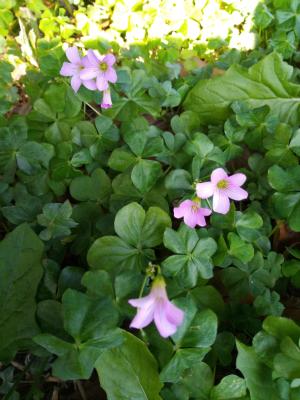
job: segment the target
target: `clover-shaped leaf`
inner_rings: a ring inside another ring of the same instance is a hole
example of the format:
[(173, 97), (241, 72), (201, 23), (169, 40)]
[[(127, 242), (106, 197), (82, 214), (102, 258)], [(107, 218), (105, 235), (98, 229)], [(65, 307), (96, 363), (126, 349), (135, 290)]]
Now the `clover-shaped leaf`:
[(193, 299), (189, 297), (188, 298), (176, 299), (176, 304), (185, 311), (185, 318), (183, 323), (178, 330), (172, 337), (173, 341), (176, 343), (176, 347), (172, 357), (168, 364), (164, 368), (161, 373), (161, 379), (166, 382), (178, 382), (184, 375), (184, 371), (192, 367), (204, 358), (204, 356), (208, 353), (216, 338), (218, 321), (216, 314), (211, 309), (205, 309), (199, 312)]
[(65, 330), (73, 340), (66, 341), (47, 333), (43, 333), (34, 337), (34, 341), (41, 346), (58, 356), (53, 365), (53, 374), (65, 380), (74, 379), (88, 379), (93, 371), (94, 364), (104, 349), (117, 346), (123, 341), (119, 330), (115, 329), (118, 322), (118, 312), (109, 299), (99, 300), (100, 299), (90, 297), (85, 294), (71, 289), (67, 289), (64, 294), (62, 300)]
[(46, 241), (52, 239), (58, 238), (62, 238), (71, 234), (71, 228), (77, 227), (77, 223), (71, 218), (72, 214), (72, 207), (69, 201), (65, 201), (63, 204), (59, 203), (50, 203), (46, 204), (43, 208), (43, 213), (38, 215), (37, 218), (39, 224), (47, 228), (40, 232), (40, 237)]
[(179, 285), (186, 287), (192, 287), (196, 285), (198, 278), (208, 279), (213, 276), (213, 265), (211, 259), (212, 255), (216, 252), (217, 246), (213, 238), (206, 238), (200, 239), (195, 230), (189, 228), (184, 225), (183, 224), (177, 232), (171, 229), (166, 229), (164, 236), (164, 245), (176, 254), (165, 259), (162, 264), (163, 270), (166, 275), (175, 277), (178, 281)]
[(158, 245), (162, 242), (163, 233), (166, 227), (171, 225), (170, 218), (166, 212), (157, 207), (150, 207), (147, 212), (138, 203), (130, 203), (119, 211), (116, 216), (114, 225), (116, 233), (120, 236), (105, 236), (96, 240), (91, 247), (88, 253), (88, 262), (91, 268), (110, 270), (116, 271), (125, 268), (131, 269), (142, 268), (149, 260), (153, 259), (154, 255), (152, 248)]

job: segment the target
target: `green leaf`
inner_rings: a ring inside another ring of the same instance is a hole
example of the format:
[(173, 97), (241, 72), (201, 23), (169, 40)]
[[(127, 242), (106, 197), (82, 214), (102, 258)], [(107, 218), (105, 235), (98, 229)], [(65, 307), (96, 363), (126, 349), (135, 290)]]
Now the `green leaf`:
[(210, 396), (211, 400), (228, 400), (237, 399), (241, 397), (246, 395), (246, 387), (245, 380), (235, 375), (228, 375), (222, 379), (220, 383), (212, 389)]
[(133, 153), (137, 156), (142, 156), (147, 140), (147, 133), (149, 126), (146, 120), (142, 117), (138, 117), (127, 123), (123, 123), (122, 128), (123, 136), (125, 141), (128, 145)]
[(279, 351), (279, 341), (273, 336), (268, 334), (264, 331), (260, 331), (254, 336), (253, 341), (253, 347), (260, 360), (265, 363), (265, 364), (271, 368), (273, 368), (273, 361), (274, 357)]
[(255, 10), (254, 19), (255, 25), (261, 29), (264, 29), (271, 24), (271, 23), (274, 19), (274, 17), (273, 15), (265, 4), (259, 3), (256, 8)]
[(140, 159), (134, 167), (131, 174), (131, 178), (134, 185), (143, 193), (148, 192), (154, 185), (160, 176), (162, 172), (161, 165), (158, 161)]
[(283, 218), (287, 219), (289, 225), (292, 230), (297, 232), (300, 231), (300, 223), (298, 218), (300, 213), (300, 192), (291, 193), (287, 194), (283, 193), (275, 193), (272, 197), (272, 203), (273, 203), (277, 218)]
[(281, 352), (277, 354), (274, 358), (274, 369), (278, 375), (290, 379), (295, 379), (300, 378), (300, 351), (299, 347), (295, 344), (291, 338), (287, 337), (281, 341), (280, 348)]
[(51, 144), (43, 143), (38, 143), (29, 141), (22, 145), (19, 150), (16, 154), (16, 161), (18, 166), (20, 170), (24, 171), (26, 173), (31, 175), (41, 169), (40, 167), (43, 166), (46, 168), (48, 168), (50, 160), (54, 157), (54, 149)]
[(50, 84), (52, 85), (49, 85), (44, 94), (44, 98), (46, 102), (55, 113), (63, 112), (64, 108), (65, 108), (65, 104), (66, 86), (64, 85)]
[(108, 161), (108, 166), (114, 170), (122, 172), (124, 171), (134, 164), (136, 160), (136, 157), (129, 151), (125, 149), (121, 148), (117, 148), (112, 152)]
[(284, 308), (283, 304), (280, 301), (280, 296), (277, 292), (266, 289), (263, 294), (257, 296), (254, 302), (254, 306), (256, 310), (259, 315), (272, 315), (279, 316), (283, 313)]
[(91, 122), (87, 121), (79, 121), (73, 128), (71, 132), (72, 132), (72, 137), (73, 137), (72, 141), (78, 145), (83, 145), (81, 146), (89, 147), (95, 143), (99, 137), (96, 130), (94, 126)]
[(108, 271), (113, 270), (116, 268), (121, 269), (126, 268), (130, 269), (134, 269), (138, 266), (143, 265), (143, 258), (139, 258), (137, 250), (133, 247), (129, 245), (121, 239), (115, 236), (105, 236), (98, 239), (93, 243), (88, 252), (87, 257), (88, 263), (91, 268), (96, 269), (103, 269)]
[(44, 334), (37, 335), (34, 339), (35, 342), (43, 347), (49, 351), (49, 352), (61, 357), (64, 356), (74, 349), (72, 344), (52, 335), (46, 333), (42, 333)]
[(228, 237), (230, 244), (229, 254), (237, 258), (244, 263), (248, 262), (253, 258), (254, 254), (254, 249), (252, 245), (250, 244), (245, 243), (239, 236), (232, 232), (228, 234)]
[(80, 176), (73, 179), (70, 185), (70, 192), (73, 198), (80, 201), (96, 201), (102, 204), (107, 201), (111, 192), (111, 183), (110, 179), (103, 169), (97, 168), (99, 169), (94, 170), (90, 177), (88, 176)]
[(242, 239), (248, 241), (253, 241), (261, 236), (261, 233), (257, 230), (263, 226), (263, 220), (261, 216), (255, 212), (251, 210), (248, 211), (243, 213), (244, 214), (239, 214), (237, 219), (236, 226), (237, 232)]
[(289, 144), (289, 148), (298, 156), (300, 156), (300, 129), (297, 129), (294, 133), (292, 138)]
[(91, 156), (90, 151), (87, 149), (83, 149), (73, 155), (71, 160), (70, 162), (73, 167), (77, 168), (82, 166), (85, 165), (91, 164), (93, 160)]
[(62, 48), (60, 39), (56, 39), (52, 40), (46, 39), (37, 39), (37, 49), (38, 63), (41, 70), (43, 74), (47, 76), (51, 76), (55, 77), (59, 75), (59, 72), (61, 68), (65, 54)]
[(20, 184), (16, 184), (13, 191), (14, 199), (14, 205), (6, 206), (1, 209), (2, 213), (6, 219), (15, 225), (18, 225), (24, 222), (30, 222), (34, 221), (36, 217), (42, 210), (43, 200), (37, 196), (33, 196), (29, 194), (24, 186)]
[(162, 242), (165, 229), (171, 226), (171, 220), (168, 214), (159, 207), (150, 207), (146, 213), (146, 215), (143, 226), (141, 234), (141, 242), (144, 247), (154, 247), (160, 245)]
[(168, 276), (176, 277), (180, 286), (187, 287), (192, 287), (196, 285), (199, 276), (204, 279), (209, 279), (213, 274), (213, 265), (211, 261), (211, 257), (215, 252), (217, 248), (216, 242), (211, 238), (200, 239), (194, 230), (182, 225), (180, 229), (176, 232), (169, 229), (166, 230), (164, 236), (164, 242), (165, 246), (178, 254), (169, 257), (163, 261), (162, 265), (164, 273)]
[(67, 199), (63, 204), (59, 203), (52, 203), (46, 204), (43, 208), (43, 213), (37, 216), (38, 223), (47, 228), (40, 232), (40, 236), (41, 238), (46, 241), (52, 238), (61, 238), (70, 235), (72, 228), (78, 225), (71, 217), (72, 213), (72, 207), (69, 201)]
[(55, 300), (48, 299), (42, 301), (37, 304), (37, 313), (36, 313), (38, 321), (42, 331), (51, 334), (56, 335), (62, 338), (66, 336), (63, 326), (63, 322), (62, 307), (61, 303)]
[(212, 286), (207, 285), (205, 286), (197, 287), (190, 292), (197, 305), (204, 308), (209, 308), (215, 312), (220, 318), (224, 312), (225, 306), (224, 300), (223, 300), (222, 296), (216, 288)]
[(277, 165), (273, 165), (268, 171), (268, 179), (271, 186), (277, 191), (286, 193), (295, 191), (299, 191), (300, 179), (300, 166), (291, 167), (285, 170)]
[(167, 213), (157, 207), (150, 207), (147, 212), (137, 203), (132, 203), (122, 208), (117, 214), (115, 220), (115, 231), (122, 239), (128, 243), (137, 247), (141, 245), (144, 247), (153, 247), (161, 243), (163, 234), (165, 228), (171, 225), (171, 221)]
[(159, 395), (162, 385), (159, 379), (156, 362), (146, 346), (143, 342), (129, 333), (123, 331), (124, 342), (120, 347), (105, 351), (99, 358), (96, 363), (96, 369), (99, 375), (100, 383), (103, 388), (106, 392), (108, 400), (124, 400), (125, 398), (133, 400), (158, 400), (162, 398)]
[(181, 169), (175, 169), (168, 174), (165, 180), (165, 185), (168, 190), (177, 190), (184, 194), (186, 190), (191, 190), (192, 188), (192, 181), (191, 176), (188, 171)]
[(272, 380), (272, 373), (271, 369), (261, 362), (253, 349), (237, 341), (238, 356), (237, 357), (237, 367), (242, 373), (244, 375), (247, 387), (250, 393), (251, 399), (260, 400), (264, 400), (267, 398), (271, 400), (280, 400), (274, 383)]
[(171, 359), (164, 367), (160, 374), (160, 379), (164, 382), (168, 382), (175, 383), (179, 381), (182, 376), (183, 378), (185, 370), (188, 370), (194, 366), (198, 366), (200, 361), (204, 358), (207, 353), (209, 352), (210, 348), (193, 348), (189, 349), (189, 348), (184, 349), (178, 348), (175, 353)]
[(112, 298), (114, 294), (111, 279), (109, 275), (106, 271), (98, 270), (94, 270), (92, 271), (88, 271), (83, 275), (82, 279), (82, 283), (87, 289), (87, 294), (96, 296), (100, 298), (103, 297)]
[(263, 323), (263, 327), (265, 331), (279, 339), (282, 339), (287, 336), (291, 337), (297, 344), (300, 337), (300, 327), (292, 320), (287, 318), (281, 317), (270, 316), (265, 319)]
[(41, 262), (43, 251), (43, 244), (37, 236), (29, 227), (27, 224), (22, 224), (4, 238), (0, 244), (0, 307), (1, 311), (0, 324), (0, 356), (1, 360), (10, 360), (25, 340), (29, 340), (39, 331), (35, 321), (35, 316), (36, 306), (35, 297), (37, 288), (43, 273)]
[(180, 346), (184, 348), (197, 347), (206, 348), (212, 345), (216, 339), (218, 322), (217, 317), (213, 311), (209, 309), (198, 312), (195, 317), (191, 323), (183, 338), (180, 342)]
[(232, 361), (232, 353), (235, 348), (235, 338), (233, 334), (229, 332), (225, 331), (219, 333), (213, 346), (213, 352), (219, 361), (221, 365), (226, 367), (227, 366), (231, 365)]
[(115, 328), (118, 322), (118, 312), (110, 299), (95, 299), (75, 290), (67, 289), (64, 294), (62, 299), (64, 322), (64, 327), (67, 333), (71, 335), (74, 341), (73, 343), (62, 340), (52, 335), (46, 334), (37, 335), (33, 340), (37, 343), (58, 356), (53, 365), (53, 371), (54, 375), (64, 380), (75, 379), (88, 379), (92, 372), (96, 360), (105, 349), (118, 346), (122, 342), (121, 331)]
[[(179, 232), (177, 232), (170, 228), (167, 228), (164, 233), (164, 235), (163, 239), (165, 247), (166, 247), (174, 253), (179, 254), (184, 254), (186, 250), (187, 245), (186, 244), (184, 236), (179, 234)], [(191, 234), (189, 236), (190, 245), (188, 250), (191, 251), (195, 246), (198, 241), (198, 237), (196, 233), (194, 235), (194, 231), (190, 230)], [(189, 230), (188, 233), (189, 235)]]
[(83, 291), (83, 287), (81, 284), (81, 279), (85, 271), (84, 269), (76, 266), (65, 266), (60, 273), (58, 281), (58, 296), (62, 296), (67, 289), (70, 288), (75, 289), (79, 291)]
[(192, 398), (196, 398), (200, 400), (209, 399), (209, 394), (213, 385), (213, 381), (214, 379), (213, 374), (210, 367), (205, 363), (201, 361), (197, 365), (193, 365), (187, 372), (183, 377), (183, 378), (179, 384), (182, 387), (187, 389), (189, 394)]
[(297, 275), (300, 271), (300, 264), (299, 260), (295, 260), (294, 259), (284, 262), (284, 264), (282, 266), (282, 271), (284, 276), (287, 277), (291, 277)]
[(105, 111), (105, 115), (111, 118), (115, 118), (121, 121), (128, 121), (143, 114), (149, 114), (155, 117), (159, 116), (160, 107), (156, 99), (150, 98), (148, 94), (144, 93), (148, 83), (148, 78), (145, 71), (141, 69), (131, 71), (127, 69), (126, 73), (127, 77), (126, 81), (126, 85), (123, 85), (123, 89), (127, 97), (120, 97), (114, 101), (113, 105), (110, 109)]
[(126, 242), (131, 245), (135, 246), (139, 244), (141, 240), (141, 234), (146, 214), (142, 206), (134, 202), (126, 206), (119, 210), (115, 218), (115, 222), (114, 224), (116, 233)]
[(188, 154), (194, 155), (198, 155), (201, 159), (205, 158), (209, 153), (211, 153), (214, 148), (214, 145), (209, 138), (205, 134), (201, 133), (196, 133), (191, 141), (188, 142), (185, 146), (185, 150), (186, 150)]
[(229, 69), (223, 76), (208, 80), (199, 80), (195, 86), (189, 93), (184, 103), (184, 108), (189, 111), (197, 112), (202, 122), (216, 124), (216, 123), (225, 121), (229, 114), (230, 109), (230, 105), (233, 101), (242, 100), (252, 107), (258, 107), (266, 105), (270, 106), (270, 115), (275, 115), (282, 121), (293, 124), (298, 124), (298, 110), (300, 102), (300, 85), (290, 82), (293, 72), (293, 68), (283, 61), (278, 53), (272, 53), (248, 69), (242, 67), (238, 65), (233, 65)]
[(63, 305), (64, 321), (65, 330), (78, 342), (84, 342), (90, 339), (96, 339), (101, 337), (108, 332), (111, 328), (115, 327), (118, 321), (118, 313), (109, 300), (100, 301), (90, 298), (84, 294), (75, 290), (67, 289), (64, 294), (62, 301)]

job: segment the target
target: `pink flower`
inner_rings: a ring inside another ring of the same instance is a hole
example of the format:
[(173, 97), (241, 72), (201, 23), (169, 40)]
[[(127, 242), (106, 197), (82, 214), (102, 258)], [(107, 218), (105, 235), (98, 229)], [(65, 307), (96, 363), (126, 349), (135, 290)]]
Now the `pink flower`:
[(229, 199), (237, 200), (237, 201), (246, 199), (248, 197), (248, 193), (243, 189), (239, 186), (242, 186), (246, 180), (246, 176), (241, 173), (237, 173), (229, 177), (226, 172), (221, 168), (217, 168), (212, 172), (211, 177), (211, 181), (209, 182), (198, 183), (196, 186), (197, 195), (202, 198), (206, 199), (213, 196), (213, 210), (221, 214), (225, 214), (229, 211), (230, 207), (230, 203)]
[(202, 226), (202, 227), (206, 225), (205, 216), (209, 216), (211, 214), (211, 210), (207, 208), (200, 207), (200, 202), (196, 201), (189, 200), (185, 200), (178, 207), (174, 208), (174, 218), (184, 218), (184, 223), (191, 228), (195, 228), (196, 225)]
[(83, 68), (83, 63), (85, 58), (84, 56), (81, 60), (77, 47), (71, 47), (66, 50), (66, 56), (70, 62), (64, 62), (60, 72), (61, 76), (70, 76), (72, 77), (71, 81), (71, 85), (74, 91), (77, 92), (82, 84), (86, 87), (91, 90), (96, 90), (96, 83), (90, 79), (84, 80), (80, 78), (80, 73)]
[(142, 298), (132, 299), (128, 301), (132, 306), (138, 308), (137, 313), (129, 326), (133, 328), (141, 329), (149, 325), (153, 320), (161, 336), (165, 338), (174, 334), (179, 326), (182, 324), (184, 317), (184, 312), (169, 301), (165, 287), (166, 285), (164, 279), (160, 276), (155, 279), (151, 289), (150, 294)]
[(101, 106), (102, 108), (107, 109), (111, 107), (112, 107), (112, 102), (111, 97), (110, 90), (109, 88), (105, 90), (104, 89), (103, 96)]
[(108, 54), (104, 56), (101, 56), (96, 52), (91, 49), (87, 51), (87, 57), (84, 59), (82, 61), (84, 67), (80, 74), (80, 79), (85, 80), (90, 80), (96, 78), (96, 85), (98, 90), (102, 91), (107, 90), (109, 86), (109, 82), (114, 83), (117, 81), (117, 76), (116, 72), (112, 66), (115, 62), (115, 58), (113, 54)]

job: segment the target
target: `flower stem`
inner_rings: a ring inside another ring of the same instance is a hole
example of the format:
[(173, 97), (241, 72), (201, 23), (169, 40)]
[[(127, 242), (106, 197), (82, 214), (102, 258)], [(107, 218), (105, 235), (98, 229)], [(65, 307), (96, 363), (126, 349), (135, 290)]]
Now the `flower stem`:
[(268, 236), (270, 239), (271, 235), (272, 237), (274, 233), (279, 229), (279, 225), (277, 223), (274, 228), (273, 228), (271, 232)]
[(94, 112), (100, 116), (101, 114), (99, 111), (90, 104), (86, 102), (83, 103), (85, 104), (94, 111)]
[(73, 13), (72, 7), (68, 0), (63, 0), (63, 2), (70, 16), (72, 15), (72, 11)]
[(171, 169), (173, 167), (169, 166), (167, 168), (163, 173), (164, 176), (168, 174), (168, 173)]
[(209, 200), (210, 199), (205, 199), (208, 204), (209, 208), (212, 209), (212, 206)]
[(143, 297), (142, 296), (146, 285), (149, 277), (150, 276), (146, 275), (143, 281), (139, 294), (139, 298)]

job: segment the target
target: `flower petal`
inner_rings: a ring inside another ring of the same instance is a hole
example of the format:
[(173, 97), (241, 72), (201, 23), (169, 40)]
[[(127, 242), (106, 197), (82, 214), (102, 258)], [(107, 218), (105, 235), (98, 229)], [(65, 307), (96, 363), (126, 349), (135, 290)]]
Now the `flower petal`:
[(81, 60), (77, 47), (74, 46), (72, 47), (67, 48), (66, 53), (66, 55), (70, 62), (74, 64), (80, 64), (81, 62)]
[(224, 191), (222, 190), (217, 189), (214, 194), (213, 199), (213, 210), (216, 212), (223, 214), (227, 214), (230, 208), (230, 202), (228, 197)]
[(97, 68), (99, 67), (100, 59), (98, 58), (93, 50), (89, 49), (87, 52), (87, 58), (89, 62), (91, 67), (97, 67)]
[(149, 307), (139, 308), (138, 311), (136, 315), (130, 324), (131, 329), (132, 328), (141, 329), (145, 327), (151, 323), (154, 317), (154, 303)]
[(212, 212), (211, 209), (207, 208), (200, 208), (201, 214), (204, 216), (210, 216)]
[(83, 80), (82, 83), (87, 89), (91, 90), (95, 90), (97, 89), (96, 82), (93, 80)]
[(99, 73), (96, 78), (96, 82), (97, 88), (98, 90), (103, 91), (107, 89), (108, 89), (109, 86), (107, 80), (105, 78), (103, 73)]
[(206, 221), (204, 216), (200, 210), (199, 208), (198, 212), (196, 212), (197, 221), (197, 225), (201, 226), (202, 227), (206, 226)]
[(129, 298), (128, 303), (134, 307), (140, 308), (144, 307), (148, 307), (154, 300), (154, 299), (153, 295), (150, 294), (144, 297), (134, 299), (130, 299)]
[(213, 184), (210, 182), (205, 182), (201, 183), (197, 183), (196, 187), (197, 196), (200, 198), (206, 199), (212, 196), (214, 192), (215, 188)]
[(91, 64), (88, 57), (86, 56), (84, 56), (81, 60), (81, 65), (86, 68), (88, 68), (92, 67), (96, 68), (98, 66), (91, 65)]
[(98, 68), (94, 67), (89, 67), (82, 69), (82, 71), (80, 73), (80, 78), (83, 80), (90, 80), (96, 78), (98, 75), (100, 73)]
[(211, 182), (215, 185), (221, 180), (227, 180), (228, 178), (228, 176), (224, 169), (220, 168), (218, 168), (214, 170), (211, 175)]
[(169, 301), (167, 303), (165, 312), (167, 317), (168, 321), (177, 326), (177, 327), (182, 324), (184, 317), (184, 312), (179, 308)]
[(106, 103), (101, 102), (103, 103), (100, 104), (101, 108), (106, 109), (108, 109), (112, 107), (112, 104)]
[(228, 196), (230, 198), (237, 201), (246, 199), (248, 196), (248, 195), (247, 191), (243, 189), (238, 186), (231, 185), (226, 189), (226, 193)]
[(191, 228), (195, 228), (195, 227), (198, 223), (199, 218), (198, 217), (198, 212), (196, 212), (191, 209), (189, 211), (185, 213), (184, 218), (184, 223)]
[(247, 178), (245, 174), (239, 173), (235, 173), (237, 174), (234, 174), (229, 177), (228, 176), (228, 181), (232, 184), (236, 186), (242, 186), (245, 182)]
[(193, 201), (189, 200), (184, 200), (186, 201), (181, 202), (179, 206), (174, 208), (173, 211), (175, 219), (176, 218), (180, 218), (184, 217), (184, 216), (190, 209), (193, 205)]
[(101, 107), (105, 109), (110, 108), (112, 106), (112, 102), (110, 93), (110, 89), (108, 89), (103, 92), (103, 96), (102, 100)]
[(80, 87), (82, 82), (78, 75), (76, 75), (72, 77), (71, 82), (71, 86), (75, 93), (79, 90)]
[(103, 62), (104, 62), (109, 66), (111, 67), (116, 61), (116, 59), (114, 55), (112, 54), (108, 54), (103, 58)]
[(60, 71), (60, 75), (65, 76), (72, 76), (78, 73), (78, 66), (75, 65), (68, 62), (64, 62)]
[(172, 335), (176, 332), (177, 328), (177, 326), (169, 321), (166, 314), (166, 302), (164, 301), (161, 301), (157, 302), (156, 307), (154, 313), (154, 321), (157, 328), (161, 336), (165, 338)]
[(109, 67), (107, 71), (104, 72), (104, 76), (106, 80), (112, 83), (115, 83), (117, 80), (117, 76), (116, 72), (113, 68)]

